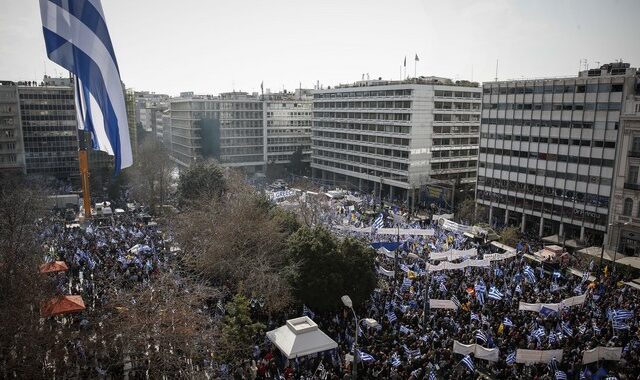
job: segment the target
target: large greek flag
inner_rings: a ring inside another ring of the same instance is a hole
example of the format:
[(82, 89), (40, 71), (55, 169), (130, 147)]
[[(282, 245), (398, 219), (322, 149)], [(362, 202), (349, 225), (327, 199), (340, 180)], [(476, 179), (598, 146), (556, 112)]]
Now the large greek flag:
[(106, 24), (100, 0), (40, 0), (41, 15), (47, 54), (51, 60), (73, 73), (75, 80), (75, 93), (78, 128), (91, 132), (94, 149), (104, 151), (115, 157), (115, 170), (117, 174), (121, 169), (132, 165), (132, 156), (123, 88), (115, 55)]

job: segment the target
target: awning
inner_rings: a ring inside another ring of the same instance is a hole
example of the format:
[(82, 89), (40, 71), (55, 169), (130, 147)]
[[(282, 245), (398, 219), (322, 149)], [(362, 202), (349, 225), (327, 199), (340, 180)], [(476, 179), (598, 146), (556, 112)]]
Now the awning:
[[(599, 259), (602, 252), (602, 247), (593, 246), (586, 248), (580, 249), (577, 253), (585, 254)], [(604, 249), (603, 259), (609, 261), (613, 261), (615, 256), (616, 262), (620, 262), (621, 259), (626, 258), (626, 256), (618, 252), (617, 255), (614, 250)]]
[(41, 315), (46, 317), (65, 314), (73, 313), (81, 311), (85, 309), (85, 305), (81, 296), (77, 295), (71, 295), (67, 296), (61, 296), (51, 299), (42, 305), (41, 310)]
[(517, 250), (514, 248), (504, 244), (497, 241), (492, 241), (491, 244), (492, 245), (507, 252), (514, 252)]
[(68, 267), (64, 261), (56, 261), (52, 262), (46, 263), (40, 266), (39, 271), (41, 273), (49, 273), (64, 272), (68, 271)]
[(616, 264), (618, 264), (627, 265), (637, 269), (640, 269), (640, 257), (632, 256), (627, 256), (629, 257), (624, 257), (620, 259), (616, 259)]
[(319, 329), (316, 323), (306, 316), (288, 320), (285, 325), (270, 331), (266, 334), (269, 340), (276, 345), (281, 352), (289, 359), (308, 355), (336, 348), (338, 344)]

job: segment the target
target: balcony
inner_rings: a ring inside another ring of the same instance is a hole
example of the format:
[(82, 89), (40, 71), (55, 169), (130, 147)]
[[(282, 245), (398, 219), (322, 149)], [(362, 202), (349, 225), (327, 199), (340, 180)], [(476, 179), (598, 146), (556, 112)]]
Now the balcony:
[(628, 157), (633, 158), (640, 158), (640, 151), (629, 151), (628, 153)]
[(625, 189), (634, 190), (640, 190), (640, 184), (632, 183), (626, 183), (625, 181), (624, 186)]

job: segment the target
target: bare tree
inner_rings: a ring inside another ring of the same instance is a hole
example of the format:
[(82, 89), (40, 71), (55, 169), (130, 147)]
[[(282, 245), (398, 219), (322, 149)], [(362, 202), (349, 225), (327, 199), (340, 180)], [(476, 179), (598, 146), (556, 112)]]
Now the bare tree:
[(172, 181), (171, 173), (174, 169), (174, 164), (170, 159), (164, 145), (156, 139), (146, 139), (139, 149), (138, 157), (133, 167), (127, 171), (130, 183), (132, 187), (134, 197), (138, 200), (147, 205), (153, 210), (158, 206), (165, 203), (170, 192)]
[(192, 207), (178, 216), (176, 230), (178, 239), (185, 253), (185, 261), (190, 268), (205, 277), (214, 285), (225, 285), (234, 293), (239, 291), (248, 297), (264, 299), (267, 311), (278, 311), (290, 304), (291, 300), (289, 288), (281, 273), (285, 265), (285, 259), (282, 253), (286, 236), (285, 228), (269, 209), (270, 205), (251, 187), (245, 184), (243, 179), (237, 174), (229, 173), (225, 180), (228, 189), (222, 197), (211, 199), (201, 199), (196, 207)]

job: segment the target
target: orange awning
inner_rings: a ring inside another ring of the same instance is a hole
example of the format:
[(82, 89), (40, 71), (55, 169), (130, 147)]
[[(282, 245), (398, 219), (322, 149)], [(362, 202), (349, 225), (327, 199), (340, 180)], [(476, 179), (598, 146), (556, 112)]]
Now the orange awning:
[(81, 311), (85, 309), (85, 305), (83, 300), (81, 296), (77, 295), (69, 295), (67, 296), (61, 296), (53, 298), (46, 302), (41, 308), (41, 315), (47, 317), (52, 316), (72, 313)]
[(56, 261), (47, 263), (41, 265), (39, 271), (41, 273), (47, 273), (64, 272), (68, 271), (68, 267), (64, 261)]

